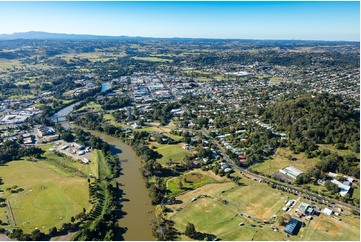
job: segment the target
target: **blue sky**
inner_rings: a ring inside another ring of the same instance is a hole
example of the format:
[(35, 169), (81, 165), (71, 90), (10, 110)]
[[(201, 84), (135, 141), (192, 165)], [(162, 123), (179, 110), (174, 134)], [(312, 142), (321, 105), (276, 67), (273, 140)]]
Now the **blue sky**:
[(41, 31), (61, 33), (108, 35), (117, 35), (159, 37), (232, 38), (247, 39), (286, 39), (341, 40), (359, 40), (360, 34), (360, 5), (359, 1), (346, 2), (263, 2), (253, 1), (255, 2), (0, 2), (0, 33), (9, 33), (31, 31)]

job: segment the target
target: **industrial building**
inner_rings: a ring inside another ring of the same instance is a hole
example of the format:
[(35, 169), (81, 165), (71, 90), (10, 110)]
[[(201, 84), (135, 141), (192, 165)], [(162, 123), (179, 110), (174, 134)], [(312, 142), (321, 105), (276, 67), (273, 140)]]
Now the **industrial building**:
[(284, 230), (284, 232), (285, 232), (292, 235), (297, 235), (299, 231), (302, 226), (302, 222), (299, 221), (299, 220), (292, 218), (291, 220), (286, 226)]

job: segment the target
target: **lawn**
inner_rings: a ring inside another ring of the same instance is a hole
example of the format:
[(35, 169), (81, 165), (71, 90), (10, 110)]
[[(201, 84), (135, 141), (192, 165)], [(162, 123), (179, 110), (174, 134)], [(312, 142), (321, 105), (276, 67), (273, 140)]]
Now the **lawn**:
[[(193, 172), (191, 172), (178, 177), (173, 178), (167, 181), (167, 188), (169, 191), (168, 195), (171, 196), (176, 196), (181, 193), (186, 191), (196, 189), (206, 184), (218, 182), (216, 180), (204, 174)], [(179, 187), (182, 186), (183, 188)]]
[(155, 150), (162, 155), (162, 158), (156, 160), (163, 165), (166, 165), (169, 160), (171, 159), (175, 162), (183, 162), (183, 160), (189, 153), (190, 155), (190, 151), (183, 149), (183, 147), (184, 143), (174, 144), (161, 144), (155, 143), (155, 145), (157, 148)]
[[(319, 160), (319, 158), (308, 159), (304, 153), (297, 154), (293, 154), (293, 152), (288, 148), (278, 148), (275, 155), (270, 159), (258, 164), (251, 166), (251, 169), (262, 173), (267, 175), (271, 175), (277, 172), (281, 169), (288, 166), (292, 166), (304, 172), (310, 169), (316, 165)], [(295, 160), (291, 160), (287, 157), (291, 156)]]
[[(0, 188), (4, 189), (15, 185), (25, 190), (20, 192), (11, 194), (9, 191), (5, 191), (3, 195), (10, 202), (17, 226), (26, 232), (29, 233), (36, 228), (46, 232), (53, 226), (60, 228), (63, 223), (70, 222), (71, 217), (81, 212), (85, 207), (88, 212), (91, 206), (88, 202), (89, 198), (87, 180), (73, 174), (54, 165), (46, 160), (41, 160), (34, 162), (23, 160), (19, 160), (10, 162), (0, 168), (0, 175), (3, 179), (4, 183)], [(13, 224), (8, 208), (0, 208), (0, 220), (6, 221), (5, 215), (9, 216), (11, 225)], [(11, 229), (12, 226), (6, 226)]]

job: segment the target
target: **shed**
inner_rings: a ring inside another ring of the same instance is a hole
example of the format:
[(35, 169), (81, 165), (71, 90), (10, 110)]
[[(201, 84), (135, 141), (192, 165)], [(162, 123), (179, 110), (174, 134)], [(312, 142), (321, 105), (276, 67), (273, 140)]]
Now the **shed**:
[(301, 223), (299, 220), (292, 218), (291, 220), (286, 226), (284, 230), (284, 232), (285, 232), (292, 235), (297, 235), (302, 225), (302, 221)]
[(322, 214), (323, 213), (327, 215), (330, 215), (334, 212), (332, 210), (326, 207), (322, 210)]

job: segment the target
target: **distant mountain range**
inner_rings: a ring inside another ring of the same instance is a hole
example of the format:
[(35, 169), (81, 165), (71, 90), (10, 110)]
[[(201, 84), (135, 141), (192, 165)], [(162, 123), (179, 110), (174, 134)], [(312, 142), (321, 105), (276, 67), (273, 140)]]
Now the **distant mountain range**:
[(56, 39), (67, 40), (109, 40), (130, 39), (149, 39), (145, 37), (140, 37), (118, 36), (110, 36), (90, 35), (74, 34), (52, 33), (35, 31), (31, 31), (29, 32), (22, 32), (10, 34), (0, 34), (0, 40), (5, 40), (26, 39), (47, 39), (52, 40)]
[(143, 37), (137, 36), (133, 37), (127, 36), (112, 36), (98, 35), (76, 34), (52, 33), (47, 32), (35, 31), (30, 31), (28, 32), (21, 32), (10, 34), (0, 34), (0, 40), (15, 40), (19, 39), (30, 40), (144, 40), (148, 39), (159, 40), (195, 40), (197, 39), (217, 41), (233, 40), (248, 41), (259, 41), (266, 42), (264, 41), (273, 42), (290, 42), (288, 41), (297, 42), (322, 42), (326, 43), (331, 42), (352, 42), (359, 43), (359, 41), (335, 41), (313, 40), (285, 40), (279, 39), (281, 40), (261, 39), (233, 39), (201, 38), (196, 38), (174, 37), (167, 38), (151, 37)]

